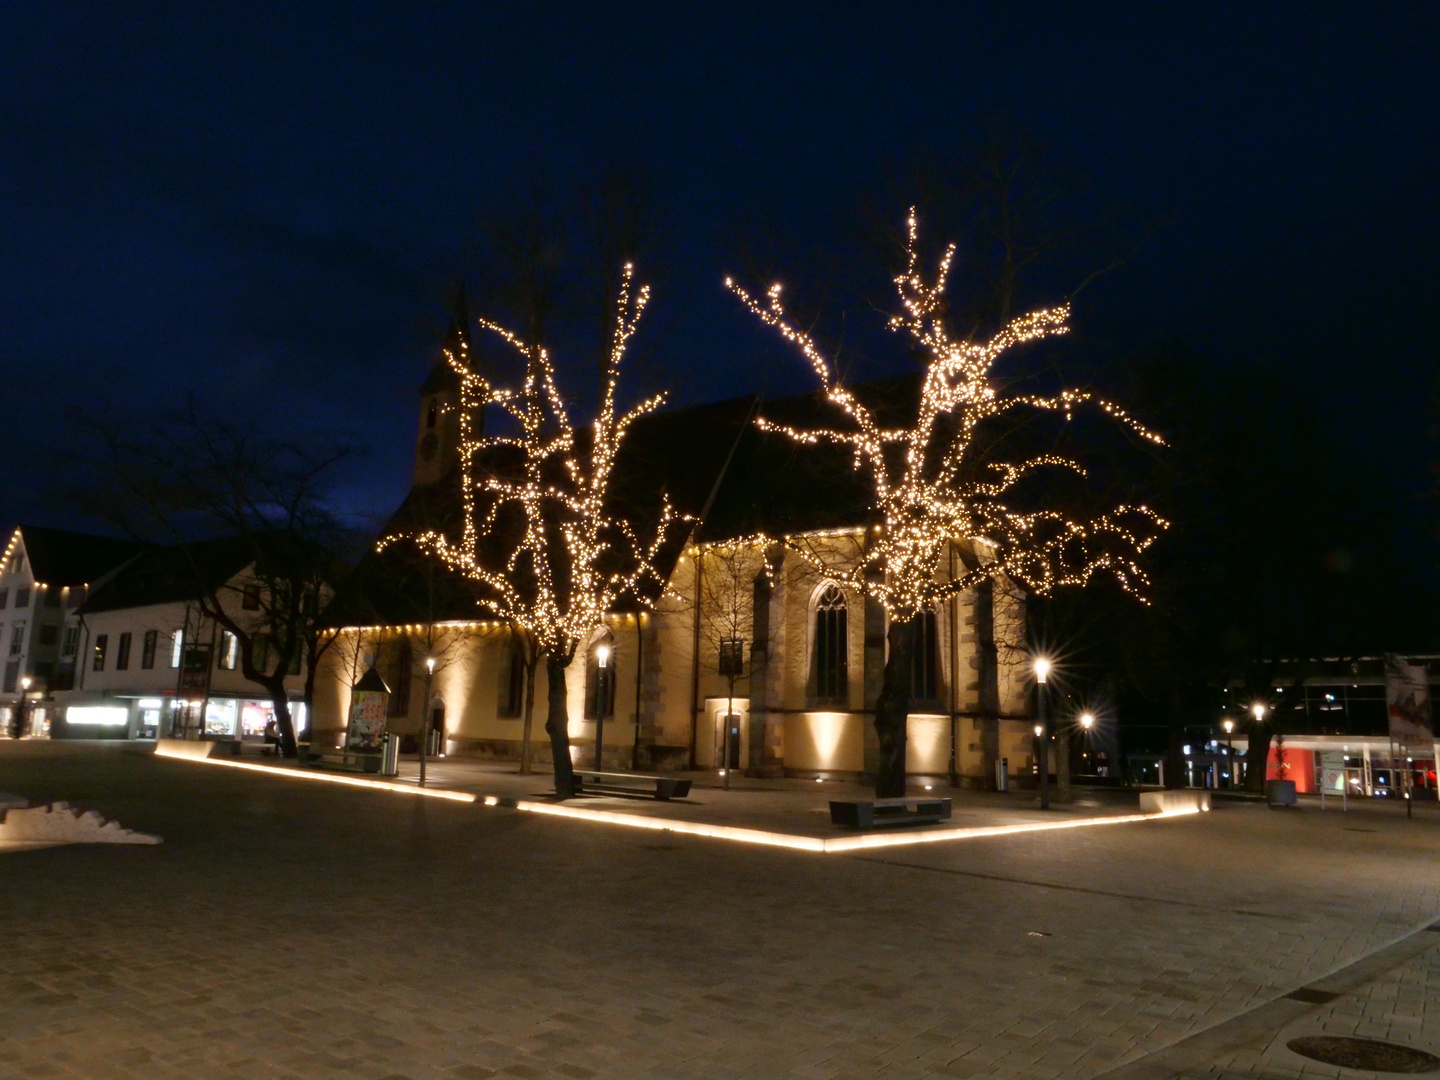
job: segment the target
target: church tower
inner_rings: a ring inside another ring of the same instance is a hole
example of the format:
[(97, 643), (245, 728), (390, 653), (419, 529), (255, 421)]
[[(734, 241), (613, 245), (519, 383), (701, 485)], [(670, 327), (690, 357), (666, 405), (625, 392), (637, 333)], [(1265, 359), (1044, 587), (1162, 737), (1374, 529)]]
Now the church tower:
[[(420, 389), (421, 396), (413, 481), (418, 485), (432, 484), (442, 479), (458, 464), (460, 457), (460, 380), (443, 353), (437, 358)], [(463, 345), (469, 355), (469, 317), (463, 285), (456, 296), (450, 326), (443, 346), (458, 357)]]

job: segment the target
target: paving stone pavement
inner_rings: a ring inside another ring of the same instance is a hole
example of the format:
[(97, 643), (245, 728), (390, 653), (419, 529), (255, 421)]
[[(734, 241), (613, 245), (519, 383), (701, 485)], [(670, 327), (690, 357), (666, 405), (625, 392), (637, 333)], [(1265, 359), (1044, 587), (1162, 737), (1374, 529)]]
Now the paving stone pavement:
[[(517, 812), (300, 783), (149, 757), (133, 746), (0, 742), (0, 789), (81, 806), (166, 838), (157, 848), (69, 847), (0, 856), (0, 1077), (343, 1077), (421, 1080), (492, 1078), (1091, 1077), (1141, 1061), (1410, 937), (1440, 914), (1440, 814), (1428, 806), (1409, 823), (1388, 807), (1278, 813), (1248, 805), (1162, 822), (825, 856), (549, 819)], [(1174, 1076), (1347, 1075), (1284, 1054), (1285, 1038), (1348, 1024), (1440, 1052), (1429, 1006), (1438, 977), (1433, 949), (1379, 974), (1352, 994), (1298, 1016), (1252, 1051), (1234, 1047), (1226, 1060), (1186, 1062)]]

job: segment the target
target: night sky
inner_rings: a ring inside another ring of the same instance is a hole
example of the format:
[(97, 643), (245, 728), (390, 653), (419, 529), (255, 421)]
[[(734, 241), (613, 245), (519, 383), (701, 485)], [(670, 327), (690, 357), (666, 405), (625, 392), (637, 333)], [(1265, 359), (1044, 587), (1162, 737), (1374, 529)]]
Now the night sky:
[(675, 401), (809, 388), (802, 365), (761, 335), (720, 285), (735, 263), (734, 222), (782, 221), (804, 291), (806, 256), (883, 194), (898, 222), (906, 208), (886, 171), (918, 152), (941, 157), (969, 143), (984, 118), (1000, 113), (1053, 143), (1107, 194), (1160, 224), (1136, 256), (1085, 293), (1075, 315), (1078, 342), (1097, 364), (1164, 342), (1185, 342), (1219, 365), (1266, 364), (1313, 394), (1336, 438), (1404, 498), (1423, 483), (1437, 324), (1438, 28), (1430, 5), (1270, 5), (1253, 14), (1174, 14), (1168, 5), (895, 5), (567, 7), (532, 4), (331, 5), (257, 2), (244, 5), (9, 3), (0, 20), (0, 335), (8, 450), (0, 481), (0, 520), (66, 524), (74, 515), (49, 495), (74, 408), (99, 409), (142, 426), (189, 395), (276, 431), (292, 426), (343, 432), (372, 451), (345, 479), (345, 507), (360, 520), (383, 516), (404, 493), (412, 455), (416, 393), (445, 325), (447, 292), (463, 277), (475, 225), (526, 174), (566, 177), (616, 163), (642, 166), (653, 179), (665, 229), (657, 245), (656, 342)]

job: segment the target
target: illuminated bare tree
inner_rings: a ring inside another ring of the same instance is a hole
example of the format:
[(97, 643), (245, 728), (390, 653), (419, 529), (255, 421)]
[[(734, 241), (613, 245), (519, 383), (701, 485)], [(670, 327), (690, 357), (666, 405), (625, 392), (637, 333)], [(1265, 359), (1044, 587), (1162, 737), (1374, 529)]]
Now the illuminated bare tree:
[[(480, 324), (512, 345), (526, 361), (523, 381), (516, 387), (498, 386), (472, 364), (462, 339), (458, 354), (446, 352), (449, 363), (460, 378), (461, 476), (464, 524), (461, 537), (453, 542), (438, 530), (414, 537), (420, 547), (475, 584), (481, 606), (524, 639), (527, 634), (546, 663), (548, 690), (547, 733), (550, 739), (557, 795), (573, 794), (573, 772), (569, 748), (566, 672), (579, 644), (591, 634), (623, 593), (641, 598), (641, 583), (660, 580), (653, 562), (677, 518), (664, 497), (649, 540), (642, 541), (630, 521), (615, 512), (609, 501), (618, 453), (632, 423), (664, 402), (657, 394), (622, 412), (617, 401), (622, 359), (648, 300), (648, 286), (632, 290), (633, 268), (626, 263), (616, 299), (614, 329), (602, 368), (601, 399), (592, 423), (575, 425), (559, 388), (551, 358), (543, 346), (482, 319)], [(511, 420), (508, 431), (487, 436), (480, 418), (489, 407)], [(534, 688), (526, 690), (527, 713)]]
[[(785, 538), (784, 543), (829, 576), (881, 603), (888, 617), (888, 651), (874, 720), (880, 749), (875, 788), (879, 797), (903, 796), (915, 617), (945, 598), (991, 577), (1017, 578), (1039, 593), (1088, 582), (1097, 572), (1112, 573), (1128, 591), (1137, 592), (1149, 583), (1137, 558), (1167, 523), (1145, 506), (1123, 506), (1086, 521), (1057, 508), (1022, 509), (1009, 505), (1020, 482), (1040, 470), (1062, 469), (1084, 476), (1082, 465), (1070, 458), (1046, 453), (1014, 461), (999, 460), (981, 433), (988, 423), (1019, 409), (1060, 413), (1068, 420), (1076, 408), (1088, 402), (1153, 444), (1164, 442), (1117, 406), (1085, 391), (1067, 389), (1052, 397), (998, 392), (990, 376), (1001, 355), (1014, 346), (1067, 331), (1068, 304), (1015, 318), (990, 340), (979, 344), (953, 337), (945, 320), (944, 292), (955, 246), (947, 247), (932, 281), (927, 281), (918, 266), (916, 214), (908, 218), (907, 270), (895, 279), (903, 309), (887, 325), (904, 334), (927, 361), (914, 420), (906, 426), (884, 428), (865, 404), (841, 382), (811, 335), (787, 315), (776, 283), (761, 302), (728, 278), (727, 285), (759, 318), (797, 346), (819, 378), (827, 401), (844, 415), (841, 428), (801, 430), (759, 419), (760, 426), (809, 445), (834, 444), (849, 449), (854, 467), (873, 481), (872, 526), (859, 536)], [(982, 563), (952, 578), (937, 572), (950, 545), (973, 541), (987, 553)]]

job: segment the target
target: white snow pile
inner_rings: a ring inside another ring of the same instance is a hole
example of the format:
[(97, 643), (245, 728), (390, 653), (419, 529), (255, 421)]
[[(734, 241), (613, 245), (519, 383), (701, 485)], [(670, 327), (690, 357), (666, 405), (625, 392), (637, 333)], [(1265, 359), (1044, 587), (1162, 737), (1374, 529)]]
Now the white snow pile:
[(161, 844), (160, 837), (123, 828), (115, 821), (108, 822), (96, 811), (79, 812), (64, 801), (47, 806), (29, 807), (27, 799), (8, 793), (0, 792), (0, 851), (37, 848), (80, 843)]

